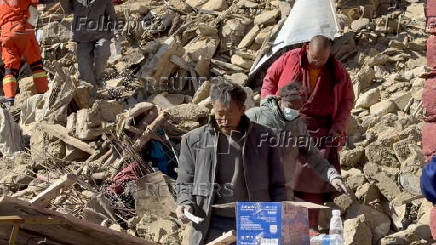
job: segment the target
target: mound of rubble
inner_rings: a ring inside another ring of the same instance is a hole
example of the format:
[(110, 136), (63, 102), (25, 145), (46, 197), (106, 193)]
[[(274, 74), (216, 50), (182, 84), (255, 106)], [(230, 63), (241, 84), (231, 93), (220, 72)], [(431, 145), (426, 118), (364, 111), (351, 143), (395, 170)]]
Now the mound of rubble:
[[(123, 56), (116, 56), (114, 46), (104, 83), (100, 84), (94, 97), (92, 85), (78, 80), (74, 43), (69, 40), (72, 17), (64, 15), (59, 5), (53, 5), (43, 11), (41, 18), (43, 53), (52, 80), (49, 93), (37, 96), (30, 77), (21, 78), (19, 82), (20, 91), (12, 115), (0, 110), (1, 129), (0, 150), (3, 156), (1, 160), (0, 182), (4, 185), (3, 194), (18, 198), (107, 227), (162, 244), (182, 244), (186, 243), (188, 226), (175, 219), (171, 172), (159, 168), (162, 159), (171, 164), (177, 164), (180, 137), (187, 132), (206, 123), (212, 107), (209, 96), (210, 85), (218, 79), (227, 79), (244, 86), (249, 95), (246, 103), (247, 109), (260, 104), (260, 86), (248, 76), (250, 69), (270, 47), (275, 35), (293, 7), (293, 1), (227, 0), (131, 0), (115, 6), (117, 17), (125, 24), (123, 30)], [(340, 153), (343, 178), (355, 194), (351, 197), (340, 196), (331, 204), (341, 209), (345, 222), (345, 244), (430, 244), (429, 211), (432, 205), (420, 197), (419, 178), (425, 159), (421, 151), (421, 132), (424, 112), (421, 99), (426, 69), (426, 20), (424, 3), (412, 0), (386, 1), (338, 0), (338, 19), (344, 35), (335, 41), (333, 49), (336, 57), (341, 60), (351, 76), (357, 101), (349, 124), (347, 145)], [(150, 184), (166, 187), (157, 191), (146, 189)], [(157, 198), (164, 190), (166, 198)], [(74, 176), (72, 180), (64, 176)]]

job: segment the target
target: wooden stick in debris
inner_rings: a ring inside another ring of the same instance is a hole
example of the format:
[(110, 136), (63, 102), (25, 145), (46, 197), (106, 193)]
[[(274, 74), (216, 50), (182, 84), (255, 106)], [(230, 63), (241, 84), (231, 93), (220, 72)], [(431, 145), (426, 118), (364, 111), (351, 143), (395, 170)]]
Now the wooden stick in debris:
[(139, 139), (137, 140), (136, 141), (133, 147), (135, 150), (139, 152), (146, 143), (151, 139), (153, 134), (160, 126), (165, 120), (167, 118), (168, 114), (165, 112), (161, 112), (157, 118), (149, 125)]
[(213, 241), (208, 243), (207, 245), (228, 245), (236, 242), (237, 241), (236, 236), (236, 232), (233, 230), (227, 232)]
[(68, 174), (63, 176), (58, 180), (51, 185), (45, 190), (31, 200), (31, 203), (37, 205), (41, 207), (46, 207), (49, 205), (50, 201), (56, 198), (60, 193), (63, 188), (68, 187), (74, 184), (77, 180), (77, 176), (73, 174)]
[(75, 147), (82, 151), (83, 151), (92, 155), (95, 153), (95, 150), (92, 148), (86, 143), (73, 137), (68, 134), (68, 130), (64, 127), (60, 125), (56, 124), (49, 124), (45, 122), (42, 122), (38, 124), (38, 128), (42, 130), (44, 132), (51, 136), (58, 138), (67, 144)]

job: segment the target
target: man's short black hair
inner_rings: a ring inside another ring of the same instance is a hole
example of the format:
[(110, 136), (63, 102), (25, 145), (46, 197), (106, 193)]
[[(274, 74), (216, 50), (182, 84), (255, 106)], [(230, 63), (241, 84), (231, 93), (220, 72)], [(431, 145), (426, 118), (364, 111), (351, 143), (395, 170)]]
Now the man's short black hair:
[(240, 86), (236, 84), (230, 82), (224, 81), (222, 81), (212, 85), (210, 92), (211, 101), (213, 102), (218, 101), (225, 106), (230, 106), (231, 102), (231, 101), (235, 101), (238, 105), (243, 106), (244, 106), (247, 96), (245, 90)]
[(300, 82), (295, 81), (288, 84), (280, 89), (278, 94), (281, 99), (286, 101), (290, 101), (294, 100), (300, 96), (301, 98), (301, 87), (302, 87)]

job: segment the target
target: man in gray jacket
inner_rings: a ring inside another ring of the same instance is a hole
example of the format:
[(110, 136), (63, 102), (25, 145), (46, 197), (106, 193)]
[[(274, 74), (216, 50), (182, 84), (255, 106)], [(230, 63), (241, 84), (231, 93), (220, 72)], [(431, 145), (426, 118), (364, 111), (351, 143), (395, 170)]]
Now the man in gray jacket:
[(244, 104), (246, 97), (244, 89), (238, 85), (227, 82), (223, 82), (214, 85), (211, 89), (210, 95), (214, 106), (214, 114), (207, 125), (191, 131), (182, 137), (177, 182), (177, 200), (178, 206), (175, 212), (180, 219), (186, 220), (185, 210), (205, 220), (198, 224), (194, 223), (190, 238), (190, 245), (203, 244), (214, 240), (224, 232), (234, 229), (236, 225), (234, 209), (221, 209), (213, 208), (212, 205), (243, 201), (258, 201), (263, 202), (288, 200), (283, 169), (283, 165), (275, 148), (261, 141), (261, 137), (276, 137), (270, 129), (252, 122), (244, 115)]
[(77, 58), (79, 75), (79, 79), (88, 82), (95, 86), (102, 79), (110, 54), (110, 41), (116, 26), (115, 12), (112, 0), (60, 0), (60, 2), (65, 14), (73, 14), (72, 30), (73, 34), (72, 38), (77, 44)]
[(324, 159), (308, 134), (306, 125), (304, 121), (299, 115), (298, 109), (302, 106), (302, 101), (299, 92), (301, 87), (299, 83), (291, 83), (280, 89), (278, 97), (274, 96), (270, 96), (261, 101), (261, 107), (252, 108), (245, 113), (252, 121), (258, 123), (272, 129), (278, 136), (277, 145), (279, 149), (281, 159), (284, 165), (286, 180), (286, 184), (291, 191), (287, 194), (292, 200), (294, 196), (293, 190), (294, 175), (298, 157), (306, 158), (309, 163), (320, 176), (331, 184), (339, 192), (348, 192), (340, 176), (334, 167), (330, 165), (328, 161)]

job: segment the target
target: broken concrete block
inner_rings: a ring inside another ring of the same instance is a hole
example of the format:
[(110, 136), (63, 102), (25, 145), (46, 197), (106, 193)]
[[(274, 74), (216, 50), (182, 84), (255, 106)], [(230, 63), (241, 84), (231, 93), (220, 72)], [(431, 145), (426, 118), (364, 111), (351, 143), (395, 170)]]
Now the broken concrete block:
[(370, 113), (371, 115), (380, 117), (385, 115), (389, 113), (395, 113), (398, 109), (397, 105), (392, 101), (390, 100), (386, 100), (379, 102), (371, 106), (370, 107)]
[(408, 92), (399, 92), (393, 95), (392, 95), (390, 99), (395, 103), (399, 110), (403, 111), (406, 107), (412, 98), (412, 92), (410, 91)]
[(230, 78), (232, 82), (244, 87), (247, 83), (248, 81), (248, 76), (246, 74), (242, 73), (233, 73), (230, 77)]
[(195, 62), (199, 61), (201, 55), (202, 59), (208, 60), (212, 59), (215, 53), (218, 46), (219, 42), (220, 41), (215, 38), (209, 37), (197, 37), (199, 38), (195, 38), (184, 47), (185, 51), (185, 53), (184, 57), (187, 56), (186, 60), (191, 60), (189, 61)]
[(256, 16), (255, 15), (254, 24), (257, 25), (265, 25), (274, 24), (276, 21), (276, 19), (279, 15), (279, 10), (275, 9), (267, 11), (264, 11), (260, 14)]
[(358, 217), (351, 219), (349, 219), (345, 220), (344, 225), (344, 245), (351, 245), (355, 244), (364, 245), (371, 245), (372, 243), (372, 232), (366, 220), (364, 215), (359, 215)]
[(387, 235), (390, 229), (391, 222), (389, 217), (385, 214), (378, 211), (368, 206), (356, 203), (350, 207), (347, 212), (346, 219), (353, 219), (357, 218), (361, 215), (364, 215), (366, 221), (370, 228), (373, 235), (372, 244), (376, 243), (379, 239)]
[(373, 105), (379, 102), (380, 98), (380, 91), (378, 88), (374, 88), (360, 95), (358, 100), (356, 102), (356, 107), (366, 108), (370, 108)]
[(211, 86), (211, 82), (207, 81), (201, 85), (195, 93), (193, 99), (192, 98), (192, 103), (197, 104), (201, 102), (203, 100), (209, 97), (210, 90)]
[(266, 39), (269, 38), (270, 35), (273, 28), (272, 26), (267, 26), (269, 27), (264, 28), (259, 32), (255, 38), (255, 43), (260, 45), (263, 44)]
[(107, 87), (115, 88), (123, 85), (123, 79), (122, 77), (120, 78), (116, 78), (109, 80), (105, 82)]
[(364, 204), (368, 204), (376, 200), (382, 200), (380, 199), (381, 197), (380, 192), (376, 185), (368, 183), (365, 183), (365, 184), (359, 187), (358, 188), (355, 194), (358, 199), (363, 201)]
[(339, 153), (340, 155), (340, 160), (341, 166), (352, 167), (356, 167), (360, 166), (360, 165), (364, 159), (365, 153), (365, 149), (362, 147), (357, 147), (357, 148), (350, 150), (343, 150)]
[(236, 65), (246, 69), (250, 69), (253, 64), (253, 61), (251, 60), (244, 59), (244, 58), (236, 54), (231, 57), (231, 63), (234, 65)]
[(229, 7), (226, 1), (227, 0), (210, 0), (202, 6), (201, 9), (213, 11), (221, 11), (226, 9)]
[(77, 87), (74, 92), (73, 98), (76, 103), (79, 107), (80, 109), (84, 109), (91, 108), (89, 107), (93, 104), (93, 100), (92, 98), (95, 94), (96, 93), (96, 89), (92, 84), (82, 81), (81, 80), (79, 84)]
[(148, 59), (146, 61), (139, 72), (140, 77), (149, 81), (150, 79), (153, 84), (160, 82), (161, 77), (165, 78), (169, 76), (177, 66), (173, 63), (170, 60), (171, 55), (183, 56), (184, 50), (180, 45), (175, 39), (174, 37), (169, 37), (165, 42), (161, 44), (157, 52)]
[(167, 176), (159, 172), (147, 175), (135, 181), (137, 188), (135, 195), (135, 207), (137, 215), (140, 217), (151, 214), (164, 218), (167, 217), (172, 213), (173, 213), (177, 205), (172, 195), (174, 180), (172, 180)]
[(258, 34), (260, 30), (260, 27), (257, 25), (255, 25), (245, 36), (241, 41), (238, 46), (239, 49), (246, 48), (250, 46), (253, 42)]
[(185, 100), (185, 95), (175, 94), (161, 93), (163, 94), (158, 94), (151, 97), (150, 97), (148, 101), (164, 109), (177, 105), (179, 105), (183, 104)]
[(351, 29), (355, 32), (359, 32), (359, 31), (368, 27), (370, 23), (370, 20), (367, 18), (361, 18), (357, 20), (354, 20), (351, 24)]

